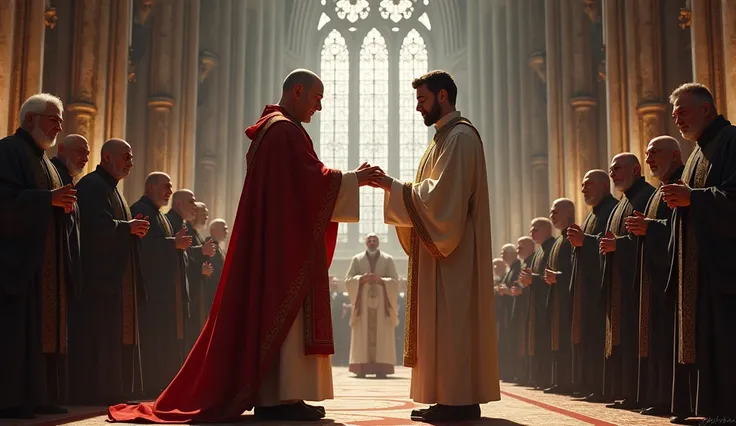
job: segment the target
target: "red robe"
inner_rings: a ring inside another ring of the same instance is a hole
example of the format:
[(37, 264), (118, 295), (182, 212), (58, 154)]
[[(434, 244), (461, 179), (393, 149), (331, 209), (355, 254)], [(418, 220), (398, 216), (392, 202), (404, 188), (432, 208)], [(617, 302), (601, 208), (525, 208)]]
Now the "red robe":
[(136, 405), (120, 404), (109, 408), (109, 420), (122, 422), (143, 421), (160, 423), (221, 422), (231, 421), (253, 407), (264, 376), (278, 358), (281, 346), (300, 309), (305, 308), (305, 354), (334, 354), (332, 334), (328, 271), (336, 243), (337, 224), (330, 221), (341, 184), (342, 172), (326, 168), (318, 159), (309, 136), (300, 124), (288, 118), (282, 108), (269, 104), (258, 122), (245, 131), (252, 142), (247, 155), (248, 168), (229, 248), (210, 315), (203, 330), (179, 373), (155, 402)]

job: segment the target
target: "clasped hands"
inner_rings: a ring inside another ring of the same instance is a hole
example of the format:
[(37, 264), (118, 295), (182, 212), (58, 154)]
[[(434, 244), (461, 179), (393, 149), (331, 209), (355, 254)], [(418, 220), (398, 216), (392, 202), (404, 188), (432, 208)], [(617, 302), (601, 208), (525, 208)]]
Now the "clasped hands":
[(359, 284), (369, 283), (380, 284), (384, 284), (382, 277), (381, 277), (374, 273), (366, 273), (361, 276), (359, 280)]
[(371, 186), (377, 188), (381, 188), (389, 192), (393, 179), (389, 176), (378, 166), (371, 166), (367, 161), (355, 170), (356, 176), (358, 179), (359, 186)]

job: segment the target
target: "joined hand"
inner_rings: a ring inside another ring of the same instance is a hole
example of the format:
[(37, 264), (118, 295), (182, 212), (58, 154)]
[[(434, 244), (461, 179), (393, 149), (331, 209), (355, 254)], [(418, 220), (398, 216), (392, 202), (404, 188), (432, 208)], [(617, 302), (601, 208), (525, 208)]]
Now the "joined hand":
[(668, 184), (662, 186), (663, 199), (670, 208), (681, 207), (686, 207), (690, 205), (691, 197), (691, 188), (681, 180), (679, 180), (674, 184)]
[(374, 186), (374, 183), (378, 181), (381, 177), (385, 177), (385, 174), (381, 168), (377, 166), (372, 166), (366, 162), (359, 167), (355, 170), (356, 176), (358, 180), (359, 186), (365, 186), (367, 185)]

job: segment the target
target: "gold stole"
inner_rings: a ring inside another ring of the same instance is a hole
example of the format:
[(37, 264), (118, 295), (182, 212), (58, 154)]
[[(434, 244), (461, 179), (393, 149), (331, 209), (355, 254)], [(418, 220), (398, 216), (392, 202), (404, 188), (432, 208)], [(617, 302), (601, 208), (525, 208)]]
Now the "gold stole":
[[(134, 271), (138, 269), (135, 264), (136, 260), (133, 254), (135, 250), (131, 250), (130, 259), (123, 271), (121, 287), (122, 303), (122, 341), (123, 345), (132, 345), (137, 344), (136, 322), (137, 314), (137, 302)], [(114, 217), (129, 222), (132, 218), (127, 202), (122, 194), (118, 191), (117, 187), (113, 187), (113, 193), (110, 201), (113, 209)]]
[[(621, 297), (621, 280), (619, 271), (612, 259), (615, 254), (609, 255), (610, 275), (609, 282), (610, 286), (607, 301), (606, 324), (606, 344), (605, 342), (606, 357), (611, 356), (614, 347), (620, 344)], [(633, 207), (628, 199), (624, 196), (613, 211), (609, 230), (617, 237), (625, 233), (625, 218), (633, 213)]]
[[(40, 274), (41, 282), (41, 305), (42, 349), (43, 353), (55, 353), (66, 354), (67, 343), (66, 326), (66, 284), (65, 280), (66, 264), (61, 230), (57, 229), (56, 216), (54, 211), (57, 207), (51, 207), (52, 211), (48, 221), (45, 225), (47, 229)], [(55, 167), (44, 153), (41, 157), (37, 156), (30, 145), (26, 144), (30, 162), (37, 188), (51, 190), (57, 189), (63, 186), (61, 179)]]
[[(573, 287), (573, 318), (571, 330), (573, 344), (580, 344), (582, 332), (582, 313), (584, 284), (582, 282), (583, 279), (580, 265), (581, 260), (580, 255), (583, 247), (579, 247), (575, 260), (576, 266), (576, 276), (571, 278), (574, 280)], [(582, 228), (584, 233), (591, 234), (597, 225), (598, 218), (592, 211), (587, 217)]]
[[(411, 227), (408, 266), (408, 279), (406, 301), (405, 324), (404, 366), (415, 367), (417, 360), (416, 346), (417, 342), (417, 295), (420, 247), (423, 241), (425, 246), (435, 258), (440, 259), (445, 258), (434, 244), (414, 206), (412, 197), (413, 183), (405, 183), (403, 187), (403, 200), (413, 226)], [(414, 183), (420, 183), (430, 159), (436, 148), (440, 148), (449, 134), (451, 129), (460, 124), (468, 125), (477, 133), (477, 131), (467, 119), (457, 116), (439, 129), (428, 146), (420, 162)]]
[[(552, 311), (551, 344), (552, 351), (559, 351), (559, 323), (560, 319), (559, 314), (559, 297), (558, 292), (560, 291), (557, 283), (555, 283), (550, 290), (552, 297)], [(560, 250), (564, 242), (565, 236), (563, 235), (558, 237), (553, 246), (550, 253), (548, 263), (548, 268), (554, 271), (559, 271), (558, 259)]]
[[(645, 263), (645, 251), (642, 243), (639, 255), (640, 275), (640, 283), (639, 328), (639, 357), (643, 358), (648, 357), (649, 343), (649, 323), (650, 285)], [(645, 212), (645, 216), (650, 219), (657, 219), (657, 212), (662, 199), (661, 184), (653, 195)]]
[[(177, 338), (179, 340), (183, 340), (183, 305), (181, 283), (181, 272), (180, 265), (178, 261), (178, 248), (177, 250), (177, 267), (175, 273), (175, 304), (176, 316)], [(157, 215), (160, 222), (164, 230), (165, 237), (170, 238), (176, 236), (167, 217), (158, 210)]]
[[(696, 360), (696, 308), (698, 276), (698, 251), (692, 216), (688, 215), (688, 225), (684, 227), (681, 212), (677, 222), (678, 231), (678, 264), (679, 268), (678, 285), (678, 307), (677, 311), (678, 331), (678, 362), (682, 364), (693, 364)], [(711, 164), (708, 158), (702, 151), (698, 144), (688, 160), (681, 179), (692, 188), (704, 188)], [(714, 152), (721, 141), (722, 130), (708, 146), (710, 152)]]

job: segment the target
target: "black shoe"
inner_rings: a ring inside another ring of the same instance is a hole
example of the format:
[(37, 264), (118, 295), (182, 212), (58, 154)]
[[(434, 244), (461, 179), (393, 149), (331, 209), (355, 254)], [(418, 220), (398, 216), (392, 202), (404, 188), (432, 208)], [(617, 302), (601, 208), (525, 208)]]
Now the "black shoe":
[(303, 403), (296, 403), (292, 404), (285, 404), (268, 407), (255, 407), (255, 415), (258, 419), (267, 420), (296, 421), (317, 421), (324, 417), (324, 414), (320, 412), (316, 409)]
[(33, 419), (37, 418), (32, 409), (17, 407), (15, 408), (0, 409), (0, 419)]
[(676, 416), (670, 420), (670, 423), (674, 424), (687, 425), (695, 425), (700, 424), (698, 420), (691, 419), (687, 416)]
[(608, 396), (594, 393), (593, 393), (582, 399), (582, 401), (596, 403), (610, 403), (614, 402), (614, 399)]
[(429, 407), (422, 409), (418, 409), (412, 410), (411, 415), (412, 420), (420, 421), (423, 415), (430, 410), (436, 407), (438, 405), (433, 405)]
[(433, 409), (429, 410), (421, 417), (421, 421), (428, 423), (441, 422), (451, 422), (469, 420), (475, 420), (480, 418), (480, 407), (478, 404), (462, 406), (450, 406), (437, 404)]
[(37, 414), (47, 415), (68, 414), (68, 410), (60, 407), (51, 405), (41, 406), (35, 408), (34, 411)]
[(629, 410), (642, 408), (640, 403), (638, 403), (635, 399), (631, 398), (626, 398), (620, 402), (615, 402), (605, 406), (608, 408)]
[(310, 405), (306, 403), (303, 401), (302, 401), (299, 403), (307, 407), (315, 410), (319, 412), (324, 416), (325, 414), (325, 410), (324, 406), (316, 406)]
[(667, 416), (671, 415), (671, 411), (669, 407), (661, 406), (654, 406), (643, 409), (639, 413), (643, 415), (654, 416)]

